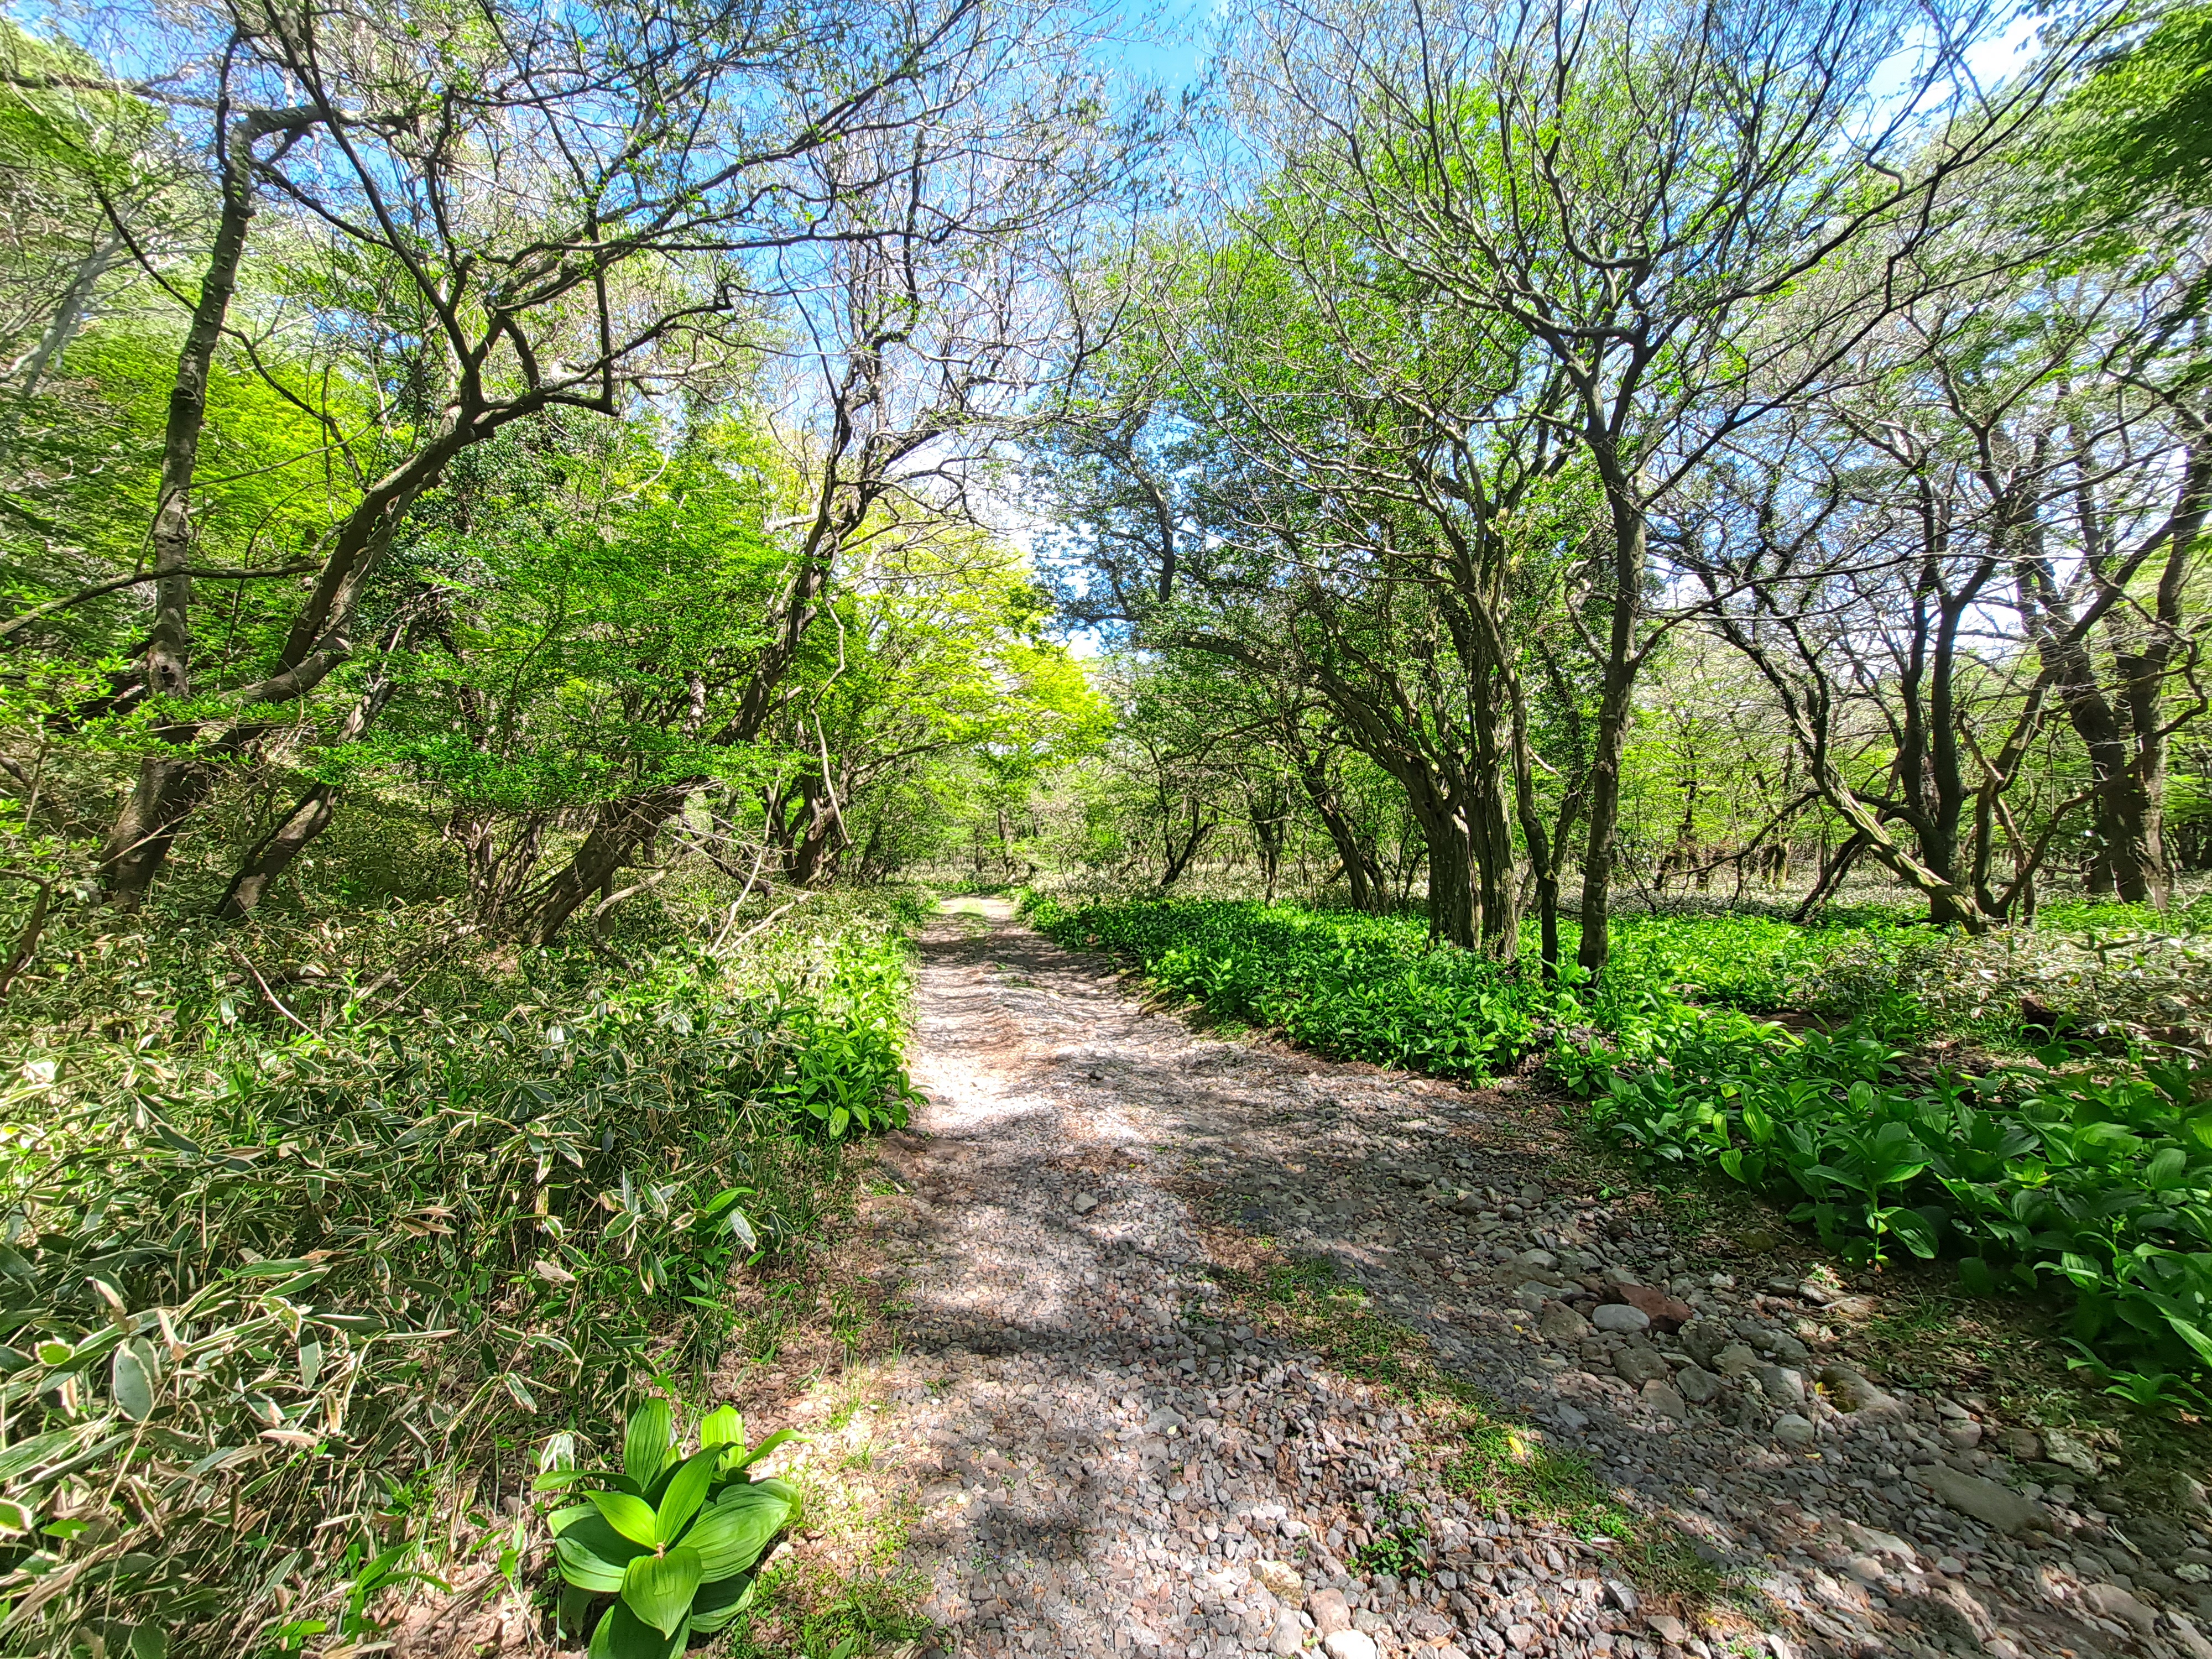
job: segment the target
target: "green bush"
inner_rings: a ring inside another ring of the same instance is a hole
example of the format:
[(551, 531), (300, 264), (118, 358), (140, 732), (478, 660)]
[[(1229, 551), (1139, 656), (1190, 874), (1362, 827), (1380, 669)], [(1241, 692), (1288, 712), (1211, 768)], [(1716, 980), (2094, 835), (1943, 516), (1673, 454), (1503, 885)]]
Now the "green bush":
[(1711, 1167), (1741, 1182), (1796, 1200), (1793, 1214), (1844, 1250), (1874, 1255), (1899, 1245), (1916, 1256), (1956, 1255), (1970, 1288), (2062, 1286), (2074, 1298), (2073, 1340), (2137, 1395), (2197, 1387), (2212, 1367), (2212, 1114), (2200, 1100), (2212, 1070), (2185, 1060), (2115, 1077), (2021, 1065), (1920, 1082), (1899, 1071), (1897, 1052), (1871, 1037), (1850, 1033), (1680, 1049), (1668, 1066), (1615, 1071), (1593, 1100), (1592, 1125), (1655, 1158)]

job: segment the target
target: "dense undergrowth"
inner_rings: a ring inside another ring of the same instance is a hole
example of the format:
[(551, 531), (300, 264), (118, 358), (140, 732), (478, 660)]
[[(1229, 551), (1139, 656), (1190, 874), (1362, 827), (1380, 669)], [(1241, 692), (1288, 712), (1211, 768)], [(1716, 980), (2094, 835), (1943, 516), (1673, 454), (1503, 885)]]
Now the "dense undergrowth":
[(0, 1249), (0, 1393), (8, 1424), (0, 1458), (0, 1647), (9, 1652), (270, 1653), (375, 1637), (380, 1592), (512, 1534), (511, 1569), (526, 1545), (514, 1508), (552, 1448), (618, 1447), (625, 1404), (645, 1395), (686, 1395), (719, 1358), (732, 1321), (723, 1282), (733, 1266), (804, 1242), (838, 1194), (841, 1136), (902, 1119), (908, 1090), (900, 1066), (910, 902), (865, 896), (819, 898), (724, 945), (680, 933), (562, 951), (473, 952), (440, 904), (232, 931), (175, 918), (124, 928), (89, 913), (76, 934), (52, 933), (6, 1010), (5, 1248)]
[[(1649, 1159), (1703, 1168), (1774, 1196), (1846, 1255), (1954, 1258), (1970, 1291), (2058, 1289), (2071, 1303), (2073, 1350), (2118, 1391), (2143, 1404), (2204, 1401), (2212, 1361), (2212, 1071), (2198, 1056), (2206, 988), (2195, 940), (2146, 928), (2142, 916), (2110, 908), (2047, 915), (2043, 931), (1981, 941), (1954, 938), (1873, 911), (1802, 929), (1774, 918), (1723, 913), (1621, 917), (1610, 965), (1599, 981), (1547, 984), (1528, 958), (1509, 966), (1429, 944), (1417, 922), (1245, 902), (1086, 900), (1032, 895), (1030, 915), (1054, 938), (1132, 957), (1163, 989), (1201, 1001), (1213, 1018), (1264, 1024), (1325, 1052), (1480, 1081), (1535, 1059), (1584, 1103), (1588, 1126)], [(1820, 1018), (1800, 1031), (1763, 1016), (1791, 1009)]]

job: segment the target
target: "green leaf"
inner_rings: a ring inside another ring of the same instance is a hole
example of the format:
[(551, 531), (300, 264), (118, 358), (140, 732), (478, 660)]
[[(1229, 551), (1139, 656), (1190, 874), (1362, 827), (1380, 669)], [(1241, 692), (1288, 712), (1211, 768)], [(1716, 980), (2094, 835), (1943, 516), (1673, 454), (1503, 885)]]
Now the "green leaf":
[(1890, 1233), (1904, 1243), (1912, 1254), (1923, 1259), (1932, 1259), (1936, 1253), (1938, 1242), (1936, 1231), (1926, 1218), (1916, 1210), (1897, 1206), (1881, 1212), (1882, 1223)]
[(641, 1620), (623, 1602), (617, 1601), (607, 1612), (594, 1632), (588, 1650), (589, 1659), (678, 1659), (688, 1638), (688, 1626), (680, 1626), (674, 1633), (665, 1634)]
[(111, 1387), (119, 1411), (132, 1422), (145, 1422), (152, 1414), (155, 1403), (155, 1389), (158, 1371), (158, 1358), (150, 1343), (142, 1338), (132, 1338), (122, 1342), (114, 1351), (111, 1364)]
[(672, 1436), (672, 1416), (667, 1402), (655, 1399), (642, 1403), (631, 1413), (627, 1424), (623, 1459), (624, 1472), (641, 1492), (657, 1477), (669, 1454)]
[(264, 1260), (228, 1270), (224, 1276), (230, 1278), (267, 1278), (306, 1275), (321, 1276), (330, 1271), (326, 1266), (302, 1259)]
[(81, 1440), (78, 1430), (68, 1429), (46, 1432), (16, 1443), (0, 1451), (0, 1480), (10, 1480), (46, 1462), (50, 1462), (75, 1447)]
[(642, 1498), (629, 1493), (609, 1492), (592, 1492), (584, 1495), (594, 1504), (609, 1524), (623, 1537), (648, 1549), (659, 1541), (656, 1534), (656, 1518), (653, 1509)]
[(622, 1601), (642, 1622), (667, 1635), (672, 1635), (684, 1624), (694, 1595), (703, 1578), (700, 1553), (687, 1546), (680, 1546), (660, 1556), (641, 1556), (628, 1565), (621, 1592)]
[(710, 1634), (720, 1630), (753, 1603), (757, 1581), (750, 1572), (716, 1582), (711, 1580), (702, 1584), (693, 1602), (690, 1617), (690, 1631), (696, 1634)]
[(657, 1544), (672, 1543), (703, 1503), (723, 1457), (722, 1448), (708, 1446), (692, 1455), (675, 1473), (662, 1496), (655, 1518)]
[(775, 1431), (737, 1461), (729, 1464), (726, 1472), (735, 1473), (751, 1466), (785, 1443), (799, 1437), (793, 1430), (783, 1429)]
[(566, 1522), (558, 1531), (554, 1544), (562, 1577), (566, 1583), (596, 1594), (615, 1594), (620, 1591), (628, 1564), (647, 1552), (646, 1547), (620, 1534), (600, 1516), (595, 1513)]
[(698, 1428), (701, 1447), (734, 1448), (742, 1450), (744, 1443), (742, 1419), (734, 1406), (726, 1405), (703, 1417)]
[(706, 1580), (717, 1581), (752, 1567), (787, 1521), (793, 1506), (785, 1497), (753, 1484), (730, 1487), (698, 1520), (685, 1540), (685, 1545), (699, 1553)]

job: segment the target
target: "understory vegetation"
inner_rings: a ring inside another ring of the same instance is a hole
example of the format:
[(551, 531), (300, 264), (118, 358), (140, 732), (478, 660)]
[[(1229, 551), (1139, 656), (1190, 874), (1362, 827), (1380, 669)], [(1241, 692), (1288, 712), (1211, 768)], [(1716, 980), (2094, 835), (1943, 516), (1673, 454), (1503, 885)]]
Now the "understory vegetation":
[(5, 1586), (15, 1628), (89, 1631), (118, 1653), (255, 1620), (277, 1647), (376, 1633), (380, 1591), (470, 1558), (471, 1543), (516, 1531), (507, 1498), (580, 1447), (619, 1445), (625, 1404), (641, 1391), (695, 1399), (732, 1334), (729, 1273), (804, 1244), (841, 1197), (841, 1137), (902, 1119), (908, 1089), (899, 1067), (907, 969), (898, 902), (835, 898), (771, 921), (735, 956), (682, 935), (623, 939), (619, 954), (532, 951), (507, 969), (441, 947), (446, 907), (246, 935), (185, 923), (151, 933), (89, 934), (9, 1001), (6, 1030), (23, 1066), (8, 1096), (5, 1389), (12, 1431), (4, 1464), (18, 1538)]

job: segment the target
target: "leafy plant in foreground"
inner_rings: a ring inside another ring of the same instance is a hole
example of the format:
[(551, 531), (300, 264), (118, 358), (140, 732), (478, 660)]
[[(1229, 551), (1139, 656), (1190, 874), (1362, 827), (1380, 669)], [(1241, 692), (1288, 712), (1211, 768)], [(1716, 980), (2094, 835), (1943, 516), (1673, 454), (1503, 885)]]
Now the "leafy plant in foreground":
[(578, 1633), (599, 1597), (615, 1598), (599, 1619), (588, 1647), (593, 1659), (662, 1659), (681, 1651), (690, 1635), (718, 1632), (752, 1603), (755, 1567), (787, 1522), (799, 1498), (795, 1489), (775, 1478), (751, 1479), (745, 1471), (792, 1436), (783, 1430), (747, 1449), (739, 1414), (725, 1406), (701, 1421), (698, 1449), (684, 1454), (667, 1403), (655, 1399), (636, 1407), (628, 1417), (620, 1474), (556, 1470), (538, 1477), (538, 1489), (573, 1491), (582, 1499), (549, 1516), (562, 1582), (562, 1626)]

